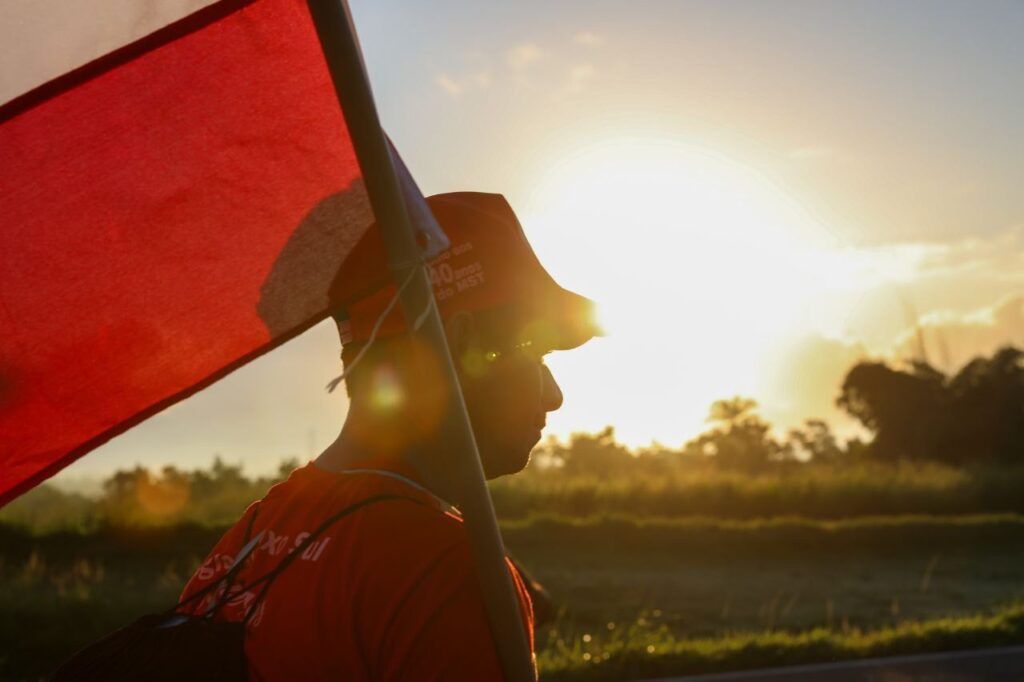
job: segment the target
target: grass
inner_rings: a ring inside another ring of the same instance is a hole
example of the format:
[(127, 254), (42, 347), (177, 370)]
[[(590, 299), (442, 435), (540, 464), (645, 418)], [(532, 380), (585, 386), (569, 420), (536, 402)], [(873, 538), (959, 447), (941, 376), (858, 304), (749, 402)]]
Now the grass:
[(1024, 513), (1024, 467), (991, 469), (957, 469), (934, 464), (874, 464), (866, 462), (848, 465), (805, 465), (783, 466), (759, 473), (729, 472), (710, 467), (662, 464), (587, 475), (531, 467), (518, 476), (497, 480), (490, 486), (499, 518), (518, 519), (541, 513), (580, 517), (609, 514), (639, 517), (711, 517), (729, 519), (746, 519), (791, 516), (826, 519), (915, 514), (954, 515), (981, 513)]
[[(1024, 513), (1024, 467), (957, 469), (934, 464), (883, 464), (866, 461), (832, 464), (782, 464), (757, 473), (728, 471), (682, 458), (648, 456), (612, 466), (606, 471), (596, 465), (582, 472), (532, 465), (522, 473), (494, 481), (490, 487), (499, 518), (508, 522), (546, 514), (569, 518), (600, 517), (753, 519), (792, 516), (814, 519), (846, 519), (862, 517), (909, 515), (959, 516), (967, 514)], [(223, 466), (170, 476), (141, 471), (123, 472), (111, 479), (124, 485), (108, 485), (104, 497), (97, 499), (60, 491), (45, 483), (0, 509), (0, 523), (20, 524), (44, 533), (64, 529), (94, 530), (111, 521), (140, 525), (173, 525), (189, 522), (217, 527), (233, 522), (253, 499), (260, 498), (275, 479), (247, 479), (234, 469)]]
[(820, 627), (800, 632), (769, 630), (757, 632), (734, 632), (718, 637), (683, 639), (673, 636), (667, 627), (657, 625), (645, 619), (595, 635), (587, 633), (568, 639), (554, 634), (542, 649), (538, 661), (544, 680), (620, 680), (703, 673), (797, 664), (1014, 644), (1024, 642), (1024, 605), (1015, 604), (990, 613), (902, 622), (893, 626), (865, 630), (854, 628), (839, 629)]
[(194, 568), (195, 558), (157, 565), (147, 561), (120, 563), (77, 558), (70, 561), (52, 560), (40, 552), (34, 552), (18, 563), (5, 558), (0, 564), (0, 662), (0, 680), (36, 680), (44, 678), (74, 651), (144, 614), (163, 610), (175, 602), (185, 579)]
[(546, 520), (504, 529), (506, 544), (536, 578), (546, 585), (565, 611), (564, 622), (594, 631), (612, 623), (631, 623), (654, 609), (676, 638), (715, 637), (734, 631), (767, 629), (806, 630), (818, 627), (888, 627), (903, 620), (970, 614), (1024, 599), (1024, 518), (979, 516), (962, 518), (881, 518), (831, 522), (797, 519), (744, 522), (681, 520), (641, 522), (557, 522)]
[[(560, 613), (555, 621), (538, 628), (539, 659), (545, 679), (619, 679), (985, 645), (1024, 641), (1020, 601), (1024, 599), (1024, 518), (1012, 514), (961, 517), (885, 517), (830, 521), (794, 518), (769, 520), (574, 518), (539, 516), (504, 523), (508, 547), (551, 592)], [(222, 531), (216, 528), (188, 525), (151, 528), (100, 527), (93, 532), (32, 533), (26, 529), (0, 525), (0, 643), (0, 679), (38, 679), (80, 646), (146, 612), (155, 612), (173, 603), (184, 580)]]

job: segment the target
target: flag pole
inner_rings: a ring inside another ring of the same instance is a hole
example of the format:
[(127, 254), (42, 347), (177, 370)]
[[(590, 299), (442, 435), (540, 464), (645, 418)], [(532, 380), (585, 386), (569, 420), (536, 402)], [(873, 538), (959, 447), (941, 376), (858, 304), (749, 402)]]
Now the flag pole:
[(505, 561), (505, 553), (464, 400), (426, 270), (406, 210), (385, 135), (379, 121), (353, 24), (346, 0), (307, 0), (308, 5), (363, 174), (369, 198), (387, 251), (389, 267), (396, 286), (410, 276), (412, 281), (399, 292), (399, 302), (411, 330), (413, 321), (429, 306), (429, 312), (418, 334), (441, 361), (443, 380), (447, 386), (443, 427), (444, 441), (454, 455), (452, 474), (476, 567), (483, 600), (505, 679), (510, 682), (523, 682), (536, 679), (516, 592)]

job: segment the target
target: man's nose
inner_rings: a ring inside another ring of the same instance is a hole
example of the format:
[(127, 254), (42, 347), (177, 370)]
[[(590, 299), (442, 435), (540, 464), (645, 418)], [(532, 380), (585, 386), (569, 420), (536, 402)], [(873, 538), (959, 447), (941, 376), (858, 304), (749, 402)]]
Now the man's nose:
[(545, 412), (557, 410), (562, 404), (563, 400), (563, 395), (549, 368), (545, 365), (541, 365), (542, 377), (542, 405)]

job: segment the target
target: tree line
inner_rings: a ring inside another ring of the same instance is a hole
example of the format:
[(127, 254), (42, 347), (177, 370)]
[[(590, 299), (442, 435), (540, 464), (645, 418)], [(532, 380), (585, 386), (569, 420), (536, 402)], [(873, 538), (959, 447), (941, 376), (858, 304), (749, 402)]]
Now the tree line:
[(751, 472), (806, 462), (831, 464), (868, 460), (880, 462), (930, 462), (955, 466), (978, 466), (1024, 464), (1024, 351), (1008, 345), (988, 357), (976, 357), (955, 373), (947, 375), (925, 362), (913, 361), (902, 367), (879, 361), (859, 362), (846, 373), (835, 403), (867, 430), (870, 439), (853, 438), (841, 444), (826, 421), (809, 418), (802, 428), (790, 429), (783, 437), (776, 434), (772, 424), (758, 414), (755, 400), (740, 396), (714, 401), (708, 414), (709, 429), (676, 449), (657, 447), (632, 452), (615, 441), (612, 426), (596, 434), (575, 434), (566, 445), (548, 440), (539, 455), (569, 472), (604, 472), (623, 464), (640, 461), (656, 466), (657, 460), (682, 459), (693, 463), (706, 462), (720, 468)]
[[(609, 485), (627, 478), (661, 480), (681, 472), (720, 471), (743, 475), (782, 474), (812, 465), (820, 469), (860, 463), (922, 463), (962, 468), (976, 466), (999, 470), (1024, 464), (1024, 352), (1008, 346), (987, 357), (978, 357), (949, 376), (920, 361), (898, 368), (882, 362), (862, 362), (850, 368), (839, 390), (836, 404), (864, 426), (871, 438), (839, 441), (825, 421), (814, 418), (780, 436), (757, 411), (757, 402), (741, 396), (715, 401), (709, 410), (709, 429), (679, 447), (653, 446), (633, 450), (617, 441), (611, 425), (596, 433), (575, 433), (566, 440), (549, 438), (539, 445), (524, 476), (502, 494), (520, 495), (554, 477), (561, 480), (590, 479)], [(273, 475), (246, 477), (241, 465), (228, 464), (217, 458), (210, 468), (187, 471), (170, 465), (154, 471), (142, 466), (118, 471), (105, 480), (98, 498), (65, 492), (45, 483), (0, 510), (0, 520), (39, 528), (106, 523), (129, 525), (176, 522), (225, 523), (233, 521), (250, 502), (263, 496), (268, 488), (300, 465), (296, 459), (285, 460)]]

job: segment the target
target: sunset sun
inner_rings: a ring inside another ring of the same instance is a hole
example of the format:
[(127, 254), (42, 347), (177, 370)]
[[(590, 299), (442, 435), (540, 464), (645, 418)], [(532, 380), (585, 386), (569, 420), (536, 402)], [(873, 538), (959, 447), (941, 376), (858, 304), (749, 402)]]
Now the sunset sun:
[(590, 293), (598, 301), (601, 320), (610, 335), (607, 344), (629, 348), (629, 366), (644, 375), (650, 395), (638, 401), (637, 414), (618, 418), (625, 432), (642, 432), (652, 410), (666, 409), (657, 395), (686, 385), (684, 405), (675, 400), (671, 408), (695, 429), (705, 413), (710, 396), (753, 389), (777, 344), (801, 331), (829, 326), (827, 297), (863, 283), (864, 272), (836, 234), (820, 223), (794, 198), (757, 171), (709, 148), (661, 137), (634, 136), (607, 139), (577, 148), (552, 163), (530, 206), (528, 229), (542, 256), (568, 285)]

